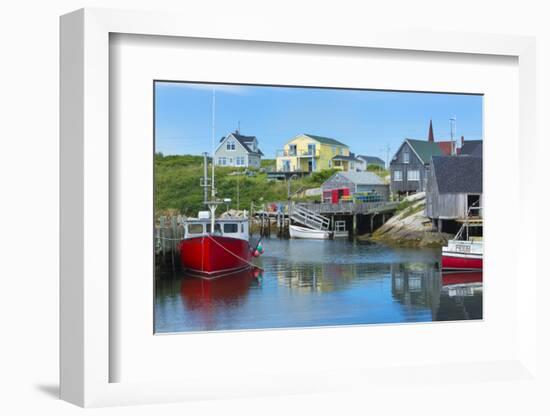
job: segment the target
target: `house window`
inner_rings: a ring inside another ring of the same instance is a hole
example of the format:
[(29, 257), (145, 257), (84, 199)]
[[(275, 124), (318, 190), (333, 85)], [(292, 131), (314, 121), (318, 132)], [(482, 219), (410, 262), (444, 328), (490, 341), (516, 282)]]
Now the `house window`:
[(402, 171), (398, 170), (397, 170), (393, 172), (394, 177), (394, 181), (402, 181)]
[(233, 158), (231, 157), (229, 157), (229, 165), (232, 166), (233, 164)]
[(234, 151), (235, 149), (235, 142), (233, 140), (229, 140), (226, 145), (226, 149), (230, 151)]
[(224, 166), (227, 165), (227, 161), (226, 157), (219, 157), (218, 160), (218, 165)]
[(239, 166), (244, 166), (245, 164), (244, 156), (239, 156), (237, 157), (236, 158), (236, 165)]
[(408, 165), (409, 161), (409, 153), (408, 149), (405, 149), (403, 153), (403, 163), (407, 163)]
[(340, 148), (339, 150), (339, 154), (342, 155), (343, 155), (343, 148)]
[(297, 146), (295, 144), (291, 144), (290, 146), (289, 144), (289, 155), (291, 156), (295, 156), (297, 152)]
[(315, 155), (315, 144), (308, 144), (308, 155)]
[(410, 181), (419, 181), (420, 179), (420, 177), (419, 170), (411, 170), (407, 172), (407, 180)]
[(336, 152), (337, 154), (337, 150), (336, 146), (332, 146), (332, 152), (335, 156)]

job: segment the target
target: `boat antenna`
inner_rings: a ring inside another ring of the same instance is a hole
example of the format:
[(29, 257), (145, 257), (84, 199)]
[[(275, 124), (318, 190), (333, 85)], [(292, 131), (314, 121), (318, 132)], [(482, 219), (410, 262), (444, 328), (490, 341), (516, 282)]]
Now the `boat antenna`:
[(211, 196), (213, 201), (216, 195), (215, 188), (215, 170), (214, 166), (215, 166), (214, 160), (215, 148), (215, 104), (216, 92), (214, 87), (212, 93), (212, 139), (211, 137), (212, 143), (212, 168), (211, 191)]

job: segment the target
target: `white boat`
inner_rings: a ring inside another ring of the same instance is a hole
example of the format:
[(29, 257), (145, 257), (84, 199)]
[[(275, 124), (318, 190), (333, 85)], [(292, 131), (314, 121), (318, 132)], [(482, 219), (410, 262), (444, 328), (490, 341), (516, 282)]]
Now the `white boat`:
[(470, 229), (474, 227), (482, 230), (482, 220), (477, 220), (472, 223), (468, 222), (462, 225), (459, 231), (453, 239), (448, 241), (447, 246), (442, 247), (442, 270), (483, 270), (483, 237), (470, 235)]
[(302, 227), (290, 224), (289, 228), (290, 236), (291, 238), (306, 239), (330, 239), (331, 235), (330, 231), (313, 229), (311, 228)]

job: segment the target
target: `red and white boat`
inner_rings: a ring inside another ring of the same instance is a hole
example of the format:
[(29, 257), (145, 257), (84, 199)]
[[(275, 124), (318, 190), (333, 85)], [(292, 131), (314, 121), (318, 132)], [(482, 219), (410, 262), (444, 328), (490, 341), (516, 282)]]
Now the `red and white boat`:
[[(214, 166), (212, 166), (212, 181), (208, 177), (208, 156), (204, 152), (204, 175), (202, 183), (204, 190), (204, 203), (210, 211), (200, 211), (197, 219), (188, 219), (183, 223), (184, 235), (178, 246), (182, 266), (188, 273), (209, 279), (229, 275), (244, 269), (255, 267), (251, 260), (253, 256), (259, 256), (263, 251), (259, 240), (252, 249), (249, 242), (249, 223), (245, 210), (242, 216), (236, 217), (215, 218), (216, 207), (231, 200), (217, 200), (215, 196), (214, 179)], [(208, 200), (208, 188), (211, 188), (211, 198)]]
[[(179, 244), (180, 257), (182, 265), (189, 273), (208, 278), (219, 277), (252, 267), (251, 260), (257, 247), (252, 248), (249, 243), (249, 226), (247, 218), (218, 218), (213, 221), (210, 217), (211, 213), (204, 211), (199, 213), (199, 218), (187, 220), (184, 224), (184, 237)], [(214, 232), (210, 231), (214, 223)]]
[[(474, 227), (480, 231), (482, 230), (482, 221), (475, 221), (477, 222), (463, 224), (459, 231), (453, 239), (448, 241), (448, 245), (442, 248), (442, 270), (483, 270), (483, 237), (476, 235), (471, 237), (471, 229)], [(480, 234), (479, 231), (473, 234)]]
[[(233, 274), (244, 269), (255, 267), (251, 260), (253, 256), (259, 256), (263, 251), (259, 240), (253, 249), (249, 242), (249, 225), (246, 210), (243, 216), (237, 217), (215, 218), (216, 206), (229, 202), (230, 199), (221, 200), (216, 198), (214, 162), (212, 160), (212, 177), (208, 179), (208, 154), (203, 152), (204, 160), (204, 175), (201, 181), (201, 185), (204, 189), (204, 203), (210, 211), (200, 211), (197, 218), (184, 221), (184, 235), (179, 244), (180, 259), (182, 266), (188, 273), (209, 279)], [(214, 154), (215, 143), (214, 138), (215, 90), (213, 90), (212, 103), (212, 149)], [(212, 194), (208, 198), (209, 188)]]

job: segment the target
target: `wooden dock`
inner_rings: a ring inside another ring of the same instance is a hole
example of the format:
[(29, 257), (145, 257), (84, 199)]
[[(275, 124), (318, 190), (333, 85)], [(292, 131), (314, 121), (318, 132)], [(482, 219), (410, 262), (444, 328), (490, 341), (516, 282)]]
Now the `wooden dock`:
[(260, 226), (260, 235), (271, 235), (271, 228), (275, 226), (277, 230), (277, 234), (281, 236), (288, 236), (288, 226), (292, 218), (295, 222), (312, 226), (308, 222), (300, 221), (296, 212), (300, 213), (307, 212), (328, 218), (330, 223), (328, 228), (332, 230), (336, 221), (345, 222), (346, 228), (350, 232), (350, 236), (368, 232), (372, 233), (377, 228), (384, 224), (393, 214), (397, 208), (399, 202), (376, 202), (360, 203), (350, 202), (328, 203), (297, 203), (284, 201), (251, 206), (251, 216)]

